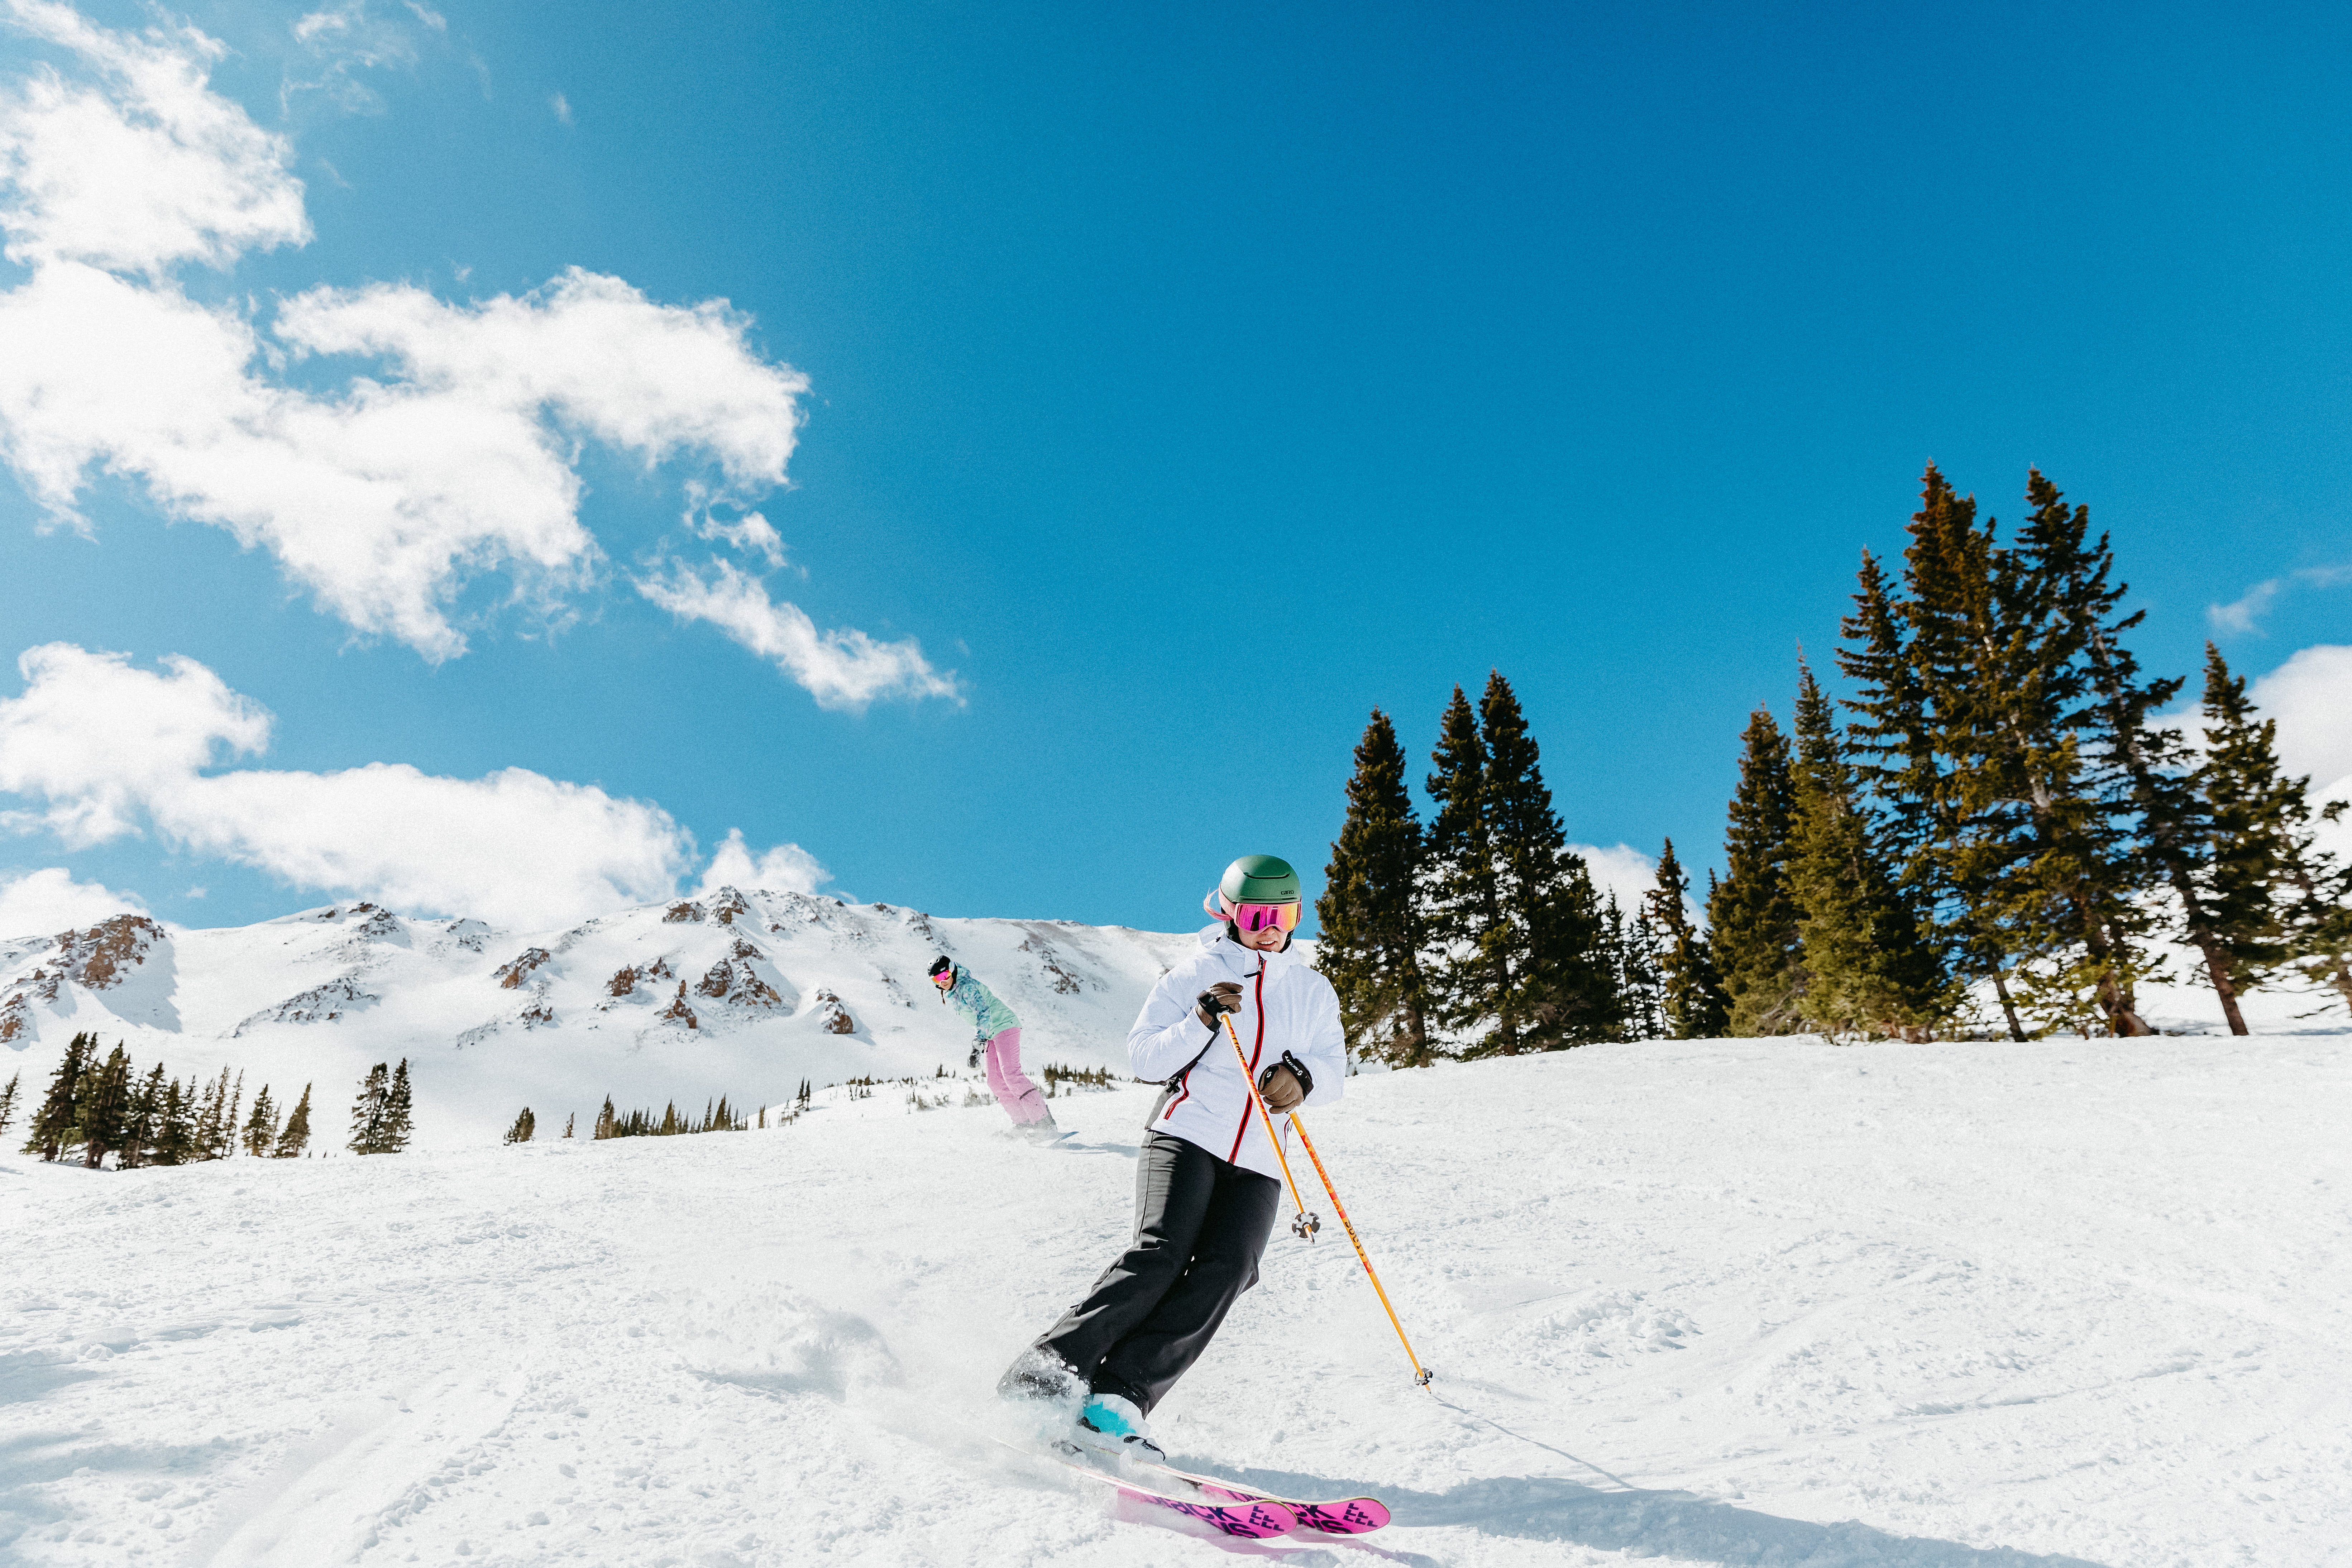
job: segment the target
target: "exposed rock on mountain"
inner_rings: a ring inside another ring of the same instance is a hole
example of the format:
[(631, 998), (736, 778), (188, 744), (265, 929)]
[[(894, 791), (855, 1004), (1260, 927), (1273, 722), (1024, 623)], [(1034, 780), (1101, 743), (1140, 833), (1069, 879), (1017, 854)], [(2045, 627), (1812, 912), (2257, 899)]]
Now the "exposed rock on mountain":
[(824, 1032), (835, 1035), (852, 1035), (857, 1030), (856, 1021), (835, 994), (828, 989), (819, 988), (813, 994), (813, 1014)]

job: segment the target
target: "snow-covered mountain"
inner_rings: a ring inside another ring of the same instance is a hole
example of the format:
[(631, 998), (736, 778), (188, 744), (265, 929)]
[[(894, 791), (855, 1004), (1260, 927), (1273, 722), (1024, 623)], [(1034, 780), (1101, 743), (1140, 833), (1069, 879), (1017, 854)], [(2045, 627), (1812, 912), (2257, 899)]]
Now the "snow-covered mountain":
[(331, 904), (243, 928), (184, 931), (128, 912), (85, 930), (0, 942), (0, 1075), (23, 1070), (27, 1086), (44, 1081), (71, 1034), (87, 1029), (175, 1075), (243, 1071), (248, 1094), (266, 1080), (282, 1103), (315, 1082), (321, 1145), (336, 1145), (337, 1112), (373, 1062), (410, 1058), (421, 1146), (476, 1142), (497, 1133), (527, 1103), (549, 1134), (577, 1111), (583, 1133), (607, 1093), (622, 1107), (693, 1106), (721, 1094), (750, 1109), (790, 1100), (797, 1084), (963, 1070), (972, 1034), (925, 978), (942, 952), (981, 975), (1023, 1018), (1024, 1062), (1124, 1067), (1124, 1036), (1148, 989), (1194, 937), (1039, 921), (933, 918), (917, 910), (802, 894), (724, 889), (707, 898), (631, 908), (559, 931), (505, 931), (469, 919), (414, 920), (368, 902)]

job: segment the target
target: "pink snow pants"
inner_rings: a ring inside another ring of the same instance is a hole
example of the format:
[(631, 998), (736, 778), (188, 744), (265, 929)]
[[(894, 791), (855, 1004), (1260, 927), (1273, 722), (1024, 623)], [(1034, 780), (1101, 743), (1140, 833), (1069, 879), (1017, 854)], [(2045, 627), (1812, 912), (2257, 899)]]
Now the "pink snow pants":
[(1050, 1114), (1041, 1092), (1023, 1073), (1019, 1059), (1020, 1029), (1017, 1026), (996, 1034), (986, 1042), (985, 1054), (987, 1077), (993, 1094), (1018, 1127), (1045, 1121)]

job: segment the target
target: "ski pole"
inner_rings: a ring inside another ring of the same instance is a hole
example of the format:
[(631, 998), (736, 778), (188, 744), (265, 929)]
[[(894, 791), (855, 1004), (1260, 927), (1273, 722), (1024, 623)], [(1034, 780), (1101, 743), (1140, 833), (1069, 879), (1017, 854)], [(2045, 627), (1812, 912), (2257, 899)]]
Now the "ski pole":
[(1292, 1227), (1294, 1234), (1312, 1242), (1320, 1225), (1317, 1216), (1305, 1210), (1298, 1189), (1266, 1108), (1251, 1076), (1249, 1059), (1240, 1044), (1230, 1014), (1220, 1014), (1223, 1026), (1236, 1052), (1245, 1087), (1257, 1111), (1262, 1124), (1276, 1152), (1292, 1196), (1297, 1213)]
[(1298, 1134), (1338, 1214), (1346, 1233), (1414, 1368), (1416, 1384), (1425, 1387), (1430, 1385), (1433, 1374), (1420, 1363), (1339, 1197), (1333, 1184), (1296, 1111), (1290, 1113), (1292, 1127)]

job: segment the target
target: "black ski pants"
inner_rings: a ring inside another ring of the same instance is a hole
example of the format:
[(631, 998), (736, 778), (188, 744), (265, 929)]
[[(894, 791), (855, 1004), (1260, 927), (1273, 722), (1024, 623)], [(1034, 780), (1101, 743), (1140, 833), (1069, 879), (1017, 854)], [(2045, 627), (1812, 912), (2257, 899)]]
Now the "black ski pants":
[(1098, 1279), (1090, 1292), (1035, 1342), (1035, 1349), (1058, 1359), (1096, 1392), (1123, 1394), (1148, 1414), (1204, 1352), (1234, 1302), (1258, 1280), (1258, 1265), (1278, 1211), (1280, 1184), (1169, 1134), (1148, 1133), (1139, 1157), (1136, 1229), (1133, 1244)]

